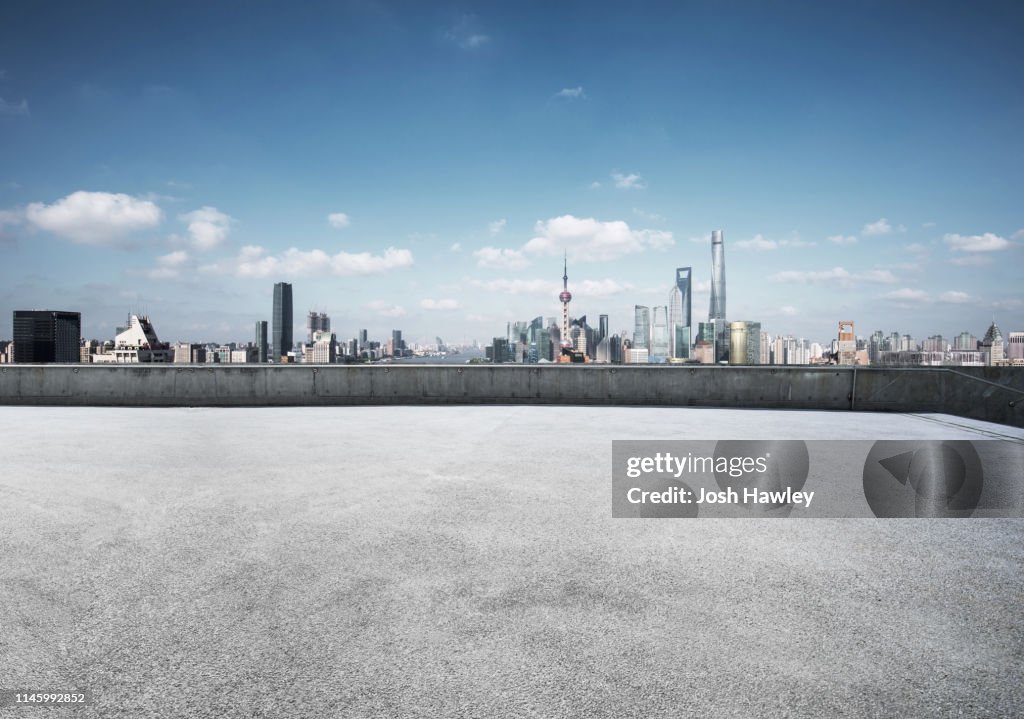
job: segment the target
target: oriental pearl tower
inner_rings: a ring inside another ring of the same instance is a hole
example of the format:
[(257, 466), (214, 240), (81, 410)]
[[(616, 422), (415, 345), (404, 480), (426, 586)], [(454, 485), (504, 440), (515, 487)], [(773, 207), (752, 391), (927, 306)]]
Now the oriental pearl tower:
[(569, 333), (569, 303), (573, 297), (567, 288), (567, 252), (564, 258), (563, 291), (559, 295), (559, 299), (562, 304), (561, 347), (570, 347), (571, 343)]

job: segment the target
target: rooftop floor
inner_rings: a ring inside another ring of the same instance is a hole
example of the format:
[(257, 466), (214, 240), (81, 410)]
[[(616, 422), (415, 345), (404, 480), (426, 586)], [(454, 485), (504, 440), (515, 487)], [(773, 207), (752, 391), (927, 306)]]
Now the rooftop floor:
[(611, 439), (1024, 439), (1024, 430), (947, 416), (716, 409), (477, 406), (217, 409), (0, 407), (0, 628), (0, 659), (5, 687), (88, 689), (97, 704), (78, 715), (111, 717), (488, 716), (652, 717), (657, 716), (1012, 716), (1024, 713), (1024, 523), (1020, 520), (613, 520), (609, 510)]

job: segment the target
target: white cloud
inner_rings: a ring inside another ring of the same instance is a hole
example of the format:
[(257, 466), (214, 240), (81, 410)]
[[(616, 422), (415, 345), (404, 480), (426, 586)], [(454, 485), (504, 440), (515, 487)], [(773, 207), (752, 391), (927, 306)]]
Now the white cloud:
[(179, 277), (183, 269), (189, 264), (191, 259), (188, 253), (183, 250), (178, 250), (167, 254), (156, 257), (157, 267), (144, 273), (148, 278), (156, 280), (165, 279), (174, 279)]
[(431, 299), (424, 299), (420, 301), (420, 307), (426, 310), (448, 311), (460, 309), (459, 303), (453, 299), (441, 299), (437, 300)]
[(943, 241), (955, 251), (972, 252), (987, 252), (1003, 250), (1009, 247), (1011, 243), (1004, 238), (993, 233), (985, 233), (980, 235), (965, 236), (957, 234), (946, 234)]
[(503, 218), (489, 223), (488, 227), (489, 231), (492, 236), (496, 235), (503, 231), (507, 223), (506, 219)]
[(992, 257), (985, 255), (969, 255), (948, 260), (948, 263), (955, 266), (968, 267), (977, 267), (990, 265), (992, 262)]
[(488, 44), (491, 40), (490, 36), (480, 31), (477, 19), (474, 15), (463, 15), (444, 35), (447, 40), (454, 43), (460, 47), (469, 50), (476, 49)]
[(807, 241), (803, 240), (798, 237), (779, 241), (779, 247), (789, 247), (800, 248), (813, 247), (817, 245), (817, 243), (813, 241)]
[(461, 251), (462, 247), (461, 248), (461, 243), (457, 242), (455, 242), (450, 246), (449, 250), (452, 252), (457, 252)]
[(636, 215), (648, 221), (655, 222), (663, 222), (665, 219), (663, 215), (647, 212), (641, 209), (634, 207), (632, 211)]
[(819, 271), (783, 271), (770, 276), (771, 280), (777, 282), (806, 284), (827, 283), (847, 287), (862, 283), (877, 284), (892, 284), (898, 281), (896, 277), (890, 270), (876, 269), (858, 273), (852, 273), (841, 267), (836, 267), (829, 270)]
[(1016, 298), (1010, 298), (1012, 299), (999, 300), (992, 302), (991, 305), (993, 309), (1006, 310), (1014, 311), (1024, 307), (1024, 300)]
[(405, 315), (406, 311), (402, 306), (396, 305), (380, 300), (375, 300), (366, 304), (366, 307), (379, 315), (387, 317), (400, 317)]
[[(492, 292), (516, 295), (538, 295), (556, 298), (562, 287), (560, 282), (536, 279), (532, 280), (499, 278), (492, 280), (484, 281), (472, 279), (470, 285)], [(620, 283), (611, 279), (587, 280), (570, 283), (570, 290), (576, 298), (605, 298), (633, 290), (633, 286), (627, 283)]]
[(616, 172), (611, 174), (617, 188), (626, 190), (635, 189), (646, 189), (646, 183), (640, 175), (636, 174), (630, 174), (626, 175)]
[(179, 267), (187, 263), (189, 259), (189, 256), (187, 252), (183, 250), (178, 250), (167, 254), (163, 255), (157, 257), (157, 264), (162, 267)]
[(893, 232), (893, 228), (886, 218), (881, 218), (878, 221), (864, 225), (861, 235), (870, 236), (887, 235)]
[(632, 230), (625, 221), (599, 221), (593, 218), (576, 218), (570, 214), (537, 223), (535, 227), (536, 236), (526, 243), (523, 249), (528, 254), (558, 256), (567, 251), (570, 259), (578, 261), (607, 261), (649, 249), (663, 249), (675, 243), (671, 232), (655, 230)]
[(883, 295), (884, 299), (899, 301), (926, 302), (929, 298), (927, 292), (918, 289), (906, 288), (902, 288), (887, 293)]
[(77, 243), (102, 246), (119, 244), (124, 237), (130, 233), (155, 227), (162, 221), (163, 213), (154, 202), (117, 193), (77, 191), (49, 205), (42, 203), (30, 203), (25, 210), (25, 217), (34, 226), (71, 240)]
[(834, 244), (841, 245), (845, 245), (856, 244), (858, 241), (857, 237), (852, 235), (844, 236), (840, 234), (828, 237), (828, 241)]
[(561, 288), (561, 283), (545, 280), (534, 279), (532, 280), (500, 278), (486, 281), (471, 279), (470, 285), (493, 292), (516, 295), (528, 294), (533, 295), (550, 295), (556, 298)]
[(927, 229), (929, 229), (935, 227), (937, 223), (932, 221), (930, 221), (922, 223), (922, 228)]
[(905, 251), (913, 253), (927, 253), (931, 250), (926, 245), (919, 243), (911, 243), (903, 248)]
[(695, 280), (693, 283), (693, 292), (698, 293), (709, 293), (711, 288), (711, 284), (710, 280)]
[(605, 279), (603, 280), (585, 280), (571, 285), (570, 289), (574, 292), (574, 296), (578, 296), (582, 298), (601, 298), (614, 296), (633, 289), (632, 285), (628, 283), (620, 283), (611, 279)]
[(0, 96), (0, 115), (19, 116), (30, 116), (29, 106), (27, 100), (23, 99), (19, 102), (9, 102)]
[(757, 234), (751, 239), (736, 242), (736, 245), (741, 248), (762, 251), (773, 250), (779, 246), (775, 241), (764, 238), (761, 234)]
[(233, 218), (214, 207), (205, 206), (199, 209), (179, 216), (180, 221), (188, 223), (188, 231), (193, 247), (200, 251), (206, 251), (216, 248), (225, 242), (230, 231)]
[(1011, 239), (1016, 240), (1024, 239), (1024, 229), (1020, 229), (1011, 235)]
[(478, 48), (490, 42), (491, 40), (490, 36), (480, 33), (467, 36), (464, 41), (460, 42), (460, 46), (464, 48)]
[(343, 229), (350, 226), (351, 222), (349, 217), (346, 213), (339, 212), (335, 213), (330, 213), (327, 218), (330, 225), (336, 229)]
[(602, 186), (601, 182), (595, 181), (590, 184), (590, 189), (598, 189), (602, 187)]
[(795, 307), (790, 305), (786, 305), (779, 309), (779, 314), (784, 316), (791, 317), (799, 315), (799, 310)]
[(512, 270), (521, 269), (529, 265), (529, 261), (520, 250), (485, 247), (473, 252), (473, 256), (477, 258), (478, 266), (487, 268)]
[(555, 95), (558, 97), (573, 99), (583, 99), (587, 98), (581, 85), (573, 88), (563, 88)]
[(235, 258), (227, 262), (204, 266), (200, 270), (224, 273), (231, 273), (243, 278), (264, 278), (274, 274), (292, 277), (321, 276), (335, 276), (340, 277), (377, 274), (412, 265), (413, 257), (409, 250), (390, 247), (381, 255), (374, 255), (368, 252), (356, 253), (339, 252), (332, 255), (318, 249), (304, 251), (293, 247), (277, 255), (270, 255), (262, 246), (244, 246)]
[(0, 226), (20, 224), (23, 220), (24, 214), (22, 211), (14, 210), (0, 210)]
[(957, 304), (969, 303), (973, 301), (973, 298), (967, 293), (960, 291), (945, 291), (939, 298), (941, 302)]

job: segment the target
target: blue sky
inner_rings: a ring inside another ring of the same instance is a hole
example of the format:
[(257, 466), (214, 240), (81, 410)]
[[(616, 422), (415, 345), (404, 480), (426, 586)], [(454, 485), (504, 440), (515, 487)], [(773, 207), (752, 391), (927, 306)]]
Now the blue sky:
[(828, 340), (840, 319), (854, 319), (859, 334), (897, 330), (916, 335), (982, 333), (994, 315), (1004, 331), (1024, 329), (1024, 196), (1021, 179), (1024, 156), (1024, 6), (1018, 3), (557, 3), (393, 3), (362, 1), (326, 3), (5, 3), (0, 10), (0, 337), (10, 337), (11, 309), (29, 307), (81, 310), (86, 336), (109, 337), (130, 309), (149, 312), (163, 340), (248, 341), (254, 319), (269, 319), (274, 281), (293, 282), (298, 326), (308, 308), (329, 312), (340, 338), (401, 328), (414, 341), (486, 339), (505, 332), (505, 321), (557, 315), (562, 251), (568, 251), (574, 314), (610, 313), (613, 330), (632, 328), (632, 306), (665, 304), (677, 265), (695, 268), (694, 322), (706, 314), (712, 228), (725, 232), (729, 319), (760, 320), (766, 331)]

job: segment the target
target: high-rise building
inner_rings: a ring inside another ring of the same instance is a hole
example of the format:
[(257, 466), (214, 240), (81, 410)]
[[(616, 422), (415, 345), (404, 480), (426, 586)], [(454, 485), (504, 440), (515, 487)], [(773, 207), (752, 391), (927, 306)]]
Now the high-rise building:
[(257, 351), (257, 361), (260, 363), (266, 363), (268, 360), (268, 322), (264, 320), (260, 320), (255, 322), (255, 344)]
[(1012, 360), (1024, 360), (1024, 332), (1019, 332), (1015, 331), (1009, 333), (1007, 337), (1007, 347), (1006, 358)]
[(274, 285), (274, 292), (272, 322), (272, 361), (276, 363), (281, 362), (293, 348), (293, 317), (292, 284), (281, 282)]
[(747, 364), (746, 350), (749, 339), (748, 323), (744, 321), (735, 321), (730, 323), (730, 338), (729, 365), (740, 365)]
[(668, 317), (668, 307), (664, 306), (655, 306), (653, 309), (653, 317), (651, 331), (651, 337), (650, 356), (664, 357), (670, 356), (670, 339)]
[(668, 320), (670, 339), (670, 348), (671, 356), (679, 358), (688, 357), (689, 353), (689, 347), (682, 347), (676, 340), (678, 335), (677, 328), (683, 327), (690, 328), (692, 319), (691, 312), (691, 286), (692, 268), (688, 267), (676, 268), (676, 280), (670, 292), (668, 311)]
[(330, 325), (330, 318), (323, 312), (318, 313), (314, 311), (309, 311), (307, 315), (306, 327), (307, 329), (307, 341), (310, 343), (314, 342), (314, 335), (318, 332), (329, 332), (331, 328)]
[(954, 339), (954, 350), (964, 350), (966, 351), (978, 349), (978, 340), (975, 336), (965, 330)]
[(712, 272), (710, 294), (709, 320), (713, 321), (716, 319), (725, 320), (727, 316), (726, 311), (726, 288), (724, 250), (724, 240), (722, 231), (714, 230), (711, 238), (712, 258)]
[(681, 326), (677, 325), (674, 329), (674, 341), (673, 345), (674, 349), (674, 357), (682, 359), (689, 359), (691, 355), (691, 328), (688, 326)]
[(650, 309), (646, 306), (635, 305), (634, 311), (635, 315), (632, 349), (649, 349), (651, 340), (651, 324)]
[[(980, 344), (980, 349), (987, 354), (988, 358), (987, 364), (991, 366), (1000, 363), (1004, 358), (1004, 353), (1003, 338), (1000, 330), (993, 319)], [(15, 342), (17, 345), (17, 338)]]
[(710, 294), (709, 321), (715, 328), (715, 351), (716, 361), (722, 362), (728, 358), (730, 340), (726, 306), (726, 280), (724, 250), (724, 239), (722, 231), (714, 230), (711, 238), (712, 260), (712, 272)]
[(128, 324), (116, 336), (111, 351), (95, 355), (92, 363), (169, 363), (175, 360), (175, 351), (169, 344), (160, 341), (148, 316), (131, 315)]
[(496, 364), (508, 362), (509, 346), (507, 338), (494, 337), (490, 348), (491, 352), (491, 362)]
[(80, 350), (81, 336), (81, 315), (77, 312), (38, 310), (14, 310), (13, 315), (13, 363), (79, 363), (81, 354)]
[(730, 323), (729, 365), (756, 365), (761, 364), (761, 326), (760, 322), (742, 321), (735, 321)]
[(304, 355), (304, 361), (308, 363), (325, 364), (332, 364), (337, 361), (338, 351), (338, 346), (336, 336), (328, 330), (318, 330), (313, 333), (312, 342), (305, 348)]
[(856, 364), (856, 355), (857, 351), (854, 326), (853, 320), (841, 320), (838, 324), (838, 344), (837, 348), (838, 358), (838, 364), (843, 365), (852, 365)]
[(601, 314), (599, 317), (599, 331), (598, 338), (601, 339), (607, 338), (609, 335), (609, 316), (606, 314)]

